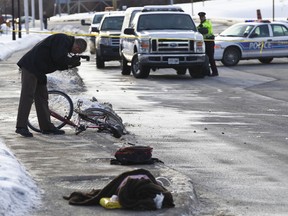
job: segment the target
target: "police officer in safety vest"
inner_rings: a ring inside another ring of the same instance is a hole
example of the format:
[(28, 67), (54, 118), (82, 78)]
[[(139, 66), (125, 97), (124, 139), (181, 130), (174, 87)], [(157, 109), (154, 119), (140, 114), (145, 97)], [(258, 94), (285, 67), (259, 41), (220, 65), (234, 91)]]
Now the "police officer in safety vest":
[(206, 51), (206, 55), (208, 56), (210, 65), (212, 72), (213, 73), (209, 76), (218, 76), (218, 70), (215, 63), (214, 54), (214, 44), (215, 46), (213, 30), (211, 21), (206, 19), (206, 13), (204, 12), (199, 12), (198, 15), (200, 19), (200, 23), (197, 28), (199, 32), (203, 35), (205, 43)]

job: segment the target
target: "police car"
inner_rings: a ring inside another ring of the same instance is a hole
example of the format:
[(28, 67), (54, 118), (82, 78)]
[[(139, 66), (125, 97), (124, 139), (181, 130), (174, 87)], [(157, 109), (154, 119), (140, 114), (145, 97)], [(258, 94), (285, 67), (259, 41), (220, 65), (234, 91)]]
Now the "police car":
[(248, 22), (235, 24), (231, 26), (218, 35), (215, 39), (215, 55), (214, 53), (215, 60), (221, 61), (225, 66), (233, 66), (238, 64), (239, 60), (248, 59), (258, 59), (262, 63), (269, 63), (275, 58), (284, 57), (288, 57), (288, 23), (283, 21), (284, 22), (272, 22), (266, 21), (258, 22), (252, 21), (254, 22)]

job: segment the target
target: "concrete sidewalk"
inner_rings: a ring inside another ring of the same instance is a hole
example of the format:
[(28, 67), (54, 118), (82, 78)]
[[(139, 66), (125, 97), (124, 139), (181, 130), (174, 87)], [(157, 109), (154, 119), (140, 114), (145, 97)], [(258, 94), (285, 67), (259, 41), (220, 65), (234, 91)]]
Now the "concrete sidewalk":
[[(153, 215), (193, 215), (197, 214), (198, 202), (191, 181), (187, 177), (163, 164), (159, 163), (152, 165), (127, 166), (115, 165), (110, 165), (110, 160), (117, 149), (125, 144), (126, 140), (138, 140), (132, 135), (125, 135), (122, 139), (117, 139), (107, 134), (98, 133), (93, 130), (88, 130), (79, 135), (75, 135), (73, 129), (65, 127), (66, 134), (57, 136), (34, 133), (34, 138), (25, 138), (15, 134), (15, 122), (20, 91), (20, 78), (16, 64), (11, 60), (0, 63), (4, 66), (0, 74), (0, 95), (1, 101), (0, 105), (1, 113), (0, 136), (6, 144), (31, 175), (38, 185), (42, 193), (42, 206), (34, 211), (29, 215), (46, 216), (56, 216), (60, 215), (64, 216), (83, 215), (137, 215), (142, 216)], [(163, 209), (156, 211), (142, 212), (122, 210), (107, 210), (99, 206), (71, 206), (61, 197), (75, 191), (89, 191), (94, 188), (95, 189), (102, 188), (107, 184), (115, 177), (123, 172), (136, 168), (143, 168), (149, 170), (156, 178), (161, 177), (165, 180), (164, 185), (168, 190), (173, 192), (173, 196), (175, 203), (175, 208), (167, 209)]]

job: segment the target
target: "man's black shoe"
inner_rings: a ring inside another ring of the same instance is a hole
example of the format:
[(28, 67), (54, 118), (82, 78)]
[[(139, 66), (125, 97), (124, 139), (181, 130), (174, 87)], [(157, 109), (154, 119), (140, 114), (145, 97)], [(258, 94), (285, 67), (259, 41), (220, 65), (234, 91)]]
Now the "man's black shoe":
[(66, 133), (65, 132), (64, 130), (60, 130), (60, 129), (55, 128), (53, 129), (47, 130), (43, 130), (42, 133), (45, 134), (62, 135)]
[(15, 132), (25, 137), (33, 137), (33, 134), (30, 132), (29, 132), (28, 128), (17, 128)]

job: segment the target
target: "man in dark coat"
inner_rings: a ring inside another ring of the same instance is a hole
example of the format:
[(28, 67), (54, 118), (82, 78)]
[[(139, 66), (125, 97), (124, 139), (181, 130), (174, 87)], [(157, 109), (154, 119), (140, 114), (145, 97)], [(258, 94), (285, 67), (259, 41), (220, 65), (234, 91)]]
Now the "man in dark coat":
[(81, 53), (86, 50), (87, 44), (85, 40), (81, 38), (74, 38), (73, 36), (69, 36), (65, 34), (54, 34), (41, 41), (37, 44), (21, 58), (17, 64), (21, 68), (22, 74), (22, 85), (16, 127), (16, 133), (17, 133), (25, 137), (33, 137), (33, 134), (27, 128), (28, 117), (34, 100), (40, 128), (43, 134), (64, 134), (65, 132), (56, 128), (51, 122), (48, 106), (47, 74), (54, 72), (57, 70), (67, 70), (65, 69), (76, 67), (80, 65), (80, 57), (76, 55), (70, 55)]

